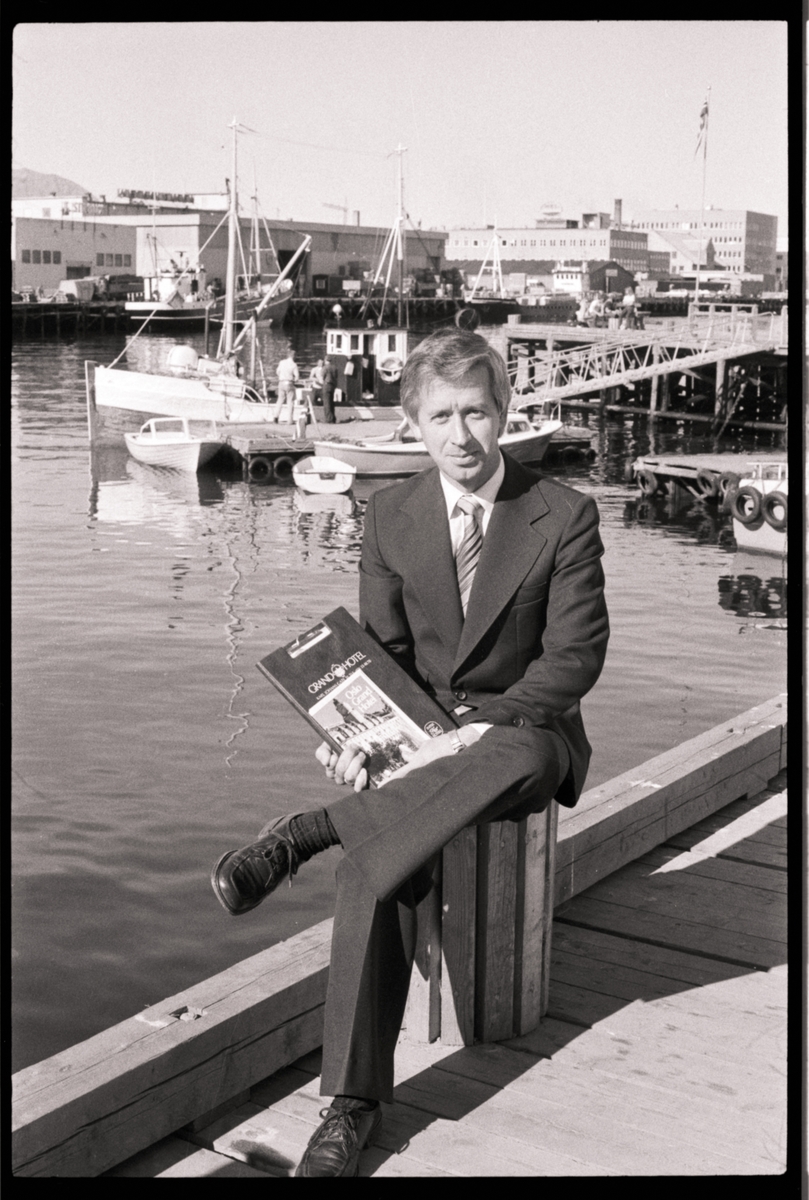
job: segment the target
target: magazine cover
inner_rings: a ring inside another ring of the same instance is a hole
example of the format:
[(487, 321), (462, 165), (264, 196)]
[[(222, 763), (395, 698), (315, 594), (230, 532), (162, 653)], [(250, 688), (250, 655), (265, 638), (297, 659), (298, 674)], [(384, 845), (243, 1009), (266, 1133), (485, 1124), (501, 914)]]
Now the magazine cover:
[(338, 751), (349, 745), (368, 754), (367, 768), (371, 785), (378, 787), (407, 761), (407, 750), (415, 751), (420, 744), (455, 727), (455, 721), (370, 637), (345, 609), (338, 608), (286, 645), (265, 657), (257, 666), (305, 718)]

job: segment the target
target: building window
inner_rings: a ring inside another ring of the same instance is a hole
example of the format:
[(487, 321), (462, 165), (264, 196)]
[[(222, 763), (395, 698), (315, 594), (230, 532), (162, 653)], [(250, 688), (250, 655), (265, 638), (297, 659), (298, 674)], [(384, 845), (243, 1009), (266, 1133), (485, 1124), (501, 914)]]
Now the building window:
[(120, 254), (114, 254), (115, 261), (114, 265), (117, 267), (121, 267), (123, 264), (123, 256)]
[(123, 265), (126, 267), (131, 267), (132, 263), (132, 258), (131, 254), (123, 254)]
[(53, 263), (58, 265), (61, 264), (61, 252), (56, 249), (53, 253), (53, 257), (52, 259)]
[(42, 252), (42, 260), (43, 264), (51, 264), (51, 252), (46, 250)]
[(96, 257), (96, 266), (104, 266), (104, 253), (99, 253)]
[(350, 337), (350, 345), (351, 351), (359, 351), (359, 335), (352, 334)]
[(38, 250), (33, 250), (33, 263), (38, 265), (41, 261), (41, 252)]
[(111, 252), (106, 255), (106, 266), (114, 266), (114, 256)]
[(31, 263), (31, 253), (30, 249), (23, 249), (21, 252), (21, 259), (22, 263)]

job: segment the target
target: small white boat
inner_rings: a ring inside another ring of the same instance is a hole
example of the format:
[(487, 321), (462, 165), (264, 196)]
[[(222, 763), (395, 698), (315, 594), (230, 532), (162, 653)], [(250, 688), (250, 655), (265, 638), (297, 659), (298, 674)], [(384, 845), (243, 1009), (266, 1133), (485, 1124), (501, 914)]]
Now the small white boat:
[[(355, 467), (358, 476), (400, 476), (416, 474), (430, 466), (432, 462), (423, 442), (400, 429), (395, 432), (378, 438), (357, 439), (337, 438), (313, 441), (317, 455), (338, 453), (346, 462)], [(519, 462), (540, 463), (554, 433), (563, 426), (560, 420), (548, 420), (535, 428), (524, 414), (509, 413), (506, 430), (499, 440), (500, 446)]]
[(152, 418), (143, 425), (138, 433), (125, 433), (125, 441), (130, 454), (137, 460), (145, 464), (190, 472), (195, 472), (212, 458), (223, 443), (214, 422), (198, 422), (194, 425), (208, 425), (204, 433), (192, 432), (187, 418), (181, 417)]
[(305, 458), (295, 463), (292, 469), (293, 480), (304, 492), (324, 494), (344, 493), (350, 490), (356, 474), (355, 466), (334, 457), (319, 455)]
[(739, 489), (728, 496), (728, 504), (733, 520), (734, 535), (738, 548), (772, 555), (785, 556), (787, 552), (788, 462), (764, 462), (752, 463), (749, 469), (739, 481)]

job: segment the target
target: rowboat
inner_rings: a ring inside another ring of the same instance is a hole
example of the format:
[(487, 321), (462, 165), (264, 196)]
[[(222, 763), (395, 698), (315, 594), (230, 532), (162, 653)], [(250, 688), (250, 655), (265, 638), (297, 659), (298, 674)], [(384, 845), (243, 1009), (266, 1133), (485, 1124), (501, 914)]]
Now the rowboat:
[(138, 461), (148, 465), (190, 472), (195, 472), (203, 465), (212, 459), (223, 443), (213, 422), (204, 434), (191, 432), (187, 417), (152, 418), (144, 424), (138, 433), (125, 433), (125, 441), (130, 454)]
[(356, 467), (339, 459), (327, 456), (310, 456), (299, 461), (291, 468), (294, 483), (304, 491), (310, 493), (344, 493), (350, 490), (356, 474)]
[[(394, 433), (366, 439), (352, 439), (335, 436), (322, 440), (314, 440), (313, 444), (317, 455), (339, 454), (340, 458), (355, 468), (357, 476), (402, 476), (415, 474), (432, 465), (432, 461), (423, 442), (399, 428)], [(540, 463), (553, 435), (563, 424), (557, 420), (544, 421), (539, 427), (532, 426), (528, 418), (520, 414), (509, 414), (506, 430), (499, 440), (499, 445), (518, 461), (529, 463)]]

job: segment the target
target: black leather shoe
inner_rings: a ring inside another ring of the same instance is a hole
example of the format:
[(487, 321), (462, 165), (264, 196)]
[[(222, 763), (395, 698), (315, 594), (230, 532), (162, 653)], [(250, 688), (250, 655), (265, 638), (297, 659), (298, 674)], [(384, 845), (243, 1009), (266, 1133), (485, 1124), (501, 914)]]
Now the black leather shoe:
[(295, 1177), (323, 1177), (354, 1176), (358, 1174), (359, 1155), (378, 1128), (383, 1118), (379, 1104), (372, 1109), (332, 1107), (322, 1110), (320, 1116), (326, 1118), (313, 1135), (295, 1172)]
[(288, 829), (288, 823), (296, 813), (271, 820), (260, 832), (256, 841), (239, 850), (226, 852), (216, 863), (211, 874), (211, 883), (218, 900), (231, 915), (240, 915), (257, 907), (288, 875), (290, 882), (298, 867), (298, 855)]

